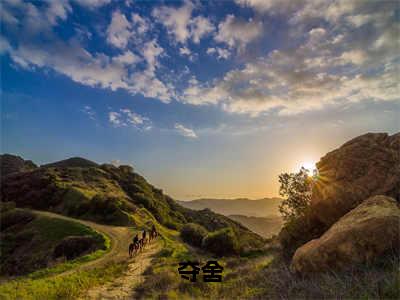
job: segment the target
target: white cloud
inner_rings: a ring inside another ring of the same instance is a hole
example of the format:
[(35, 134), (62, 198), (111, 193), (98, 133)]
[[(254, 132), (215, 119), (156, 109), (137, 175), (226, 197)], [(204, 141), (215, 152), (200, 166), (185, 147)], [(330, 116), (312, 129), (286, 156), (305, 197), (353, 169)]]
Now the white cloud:
[(158, 44), (156, 40), (153, 40), (148, 42), (143, 46), (142, 50), (142, 54), (146, 61), (148, 65), (148, 70), (153, 73), (158, 65), (158, 59), (157, 61), (158, 56), (162, 55), (164, 51), (164, 49), (160, 46)]
[(133, 53), (129, 50), (125, 52), (124, 53), (113, 58), (113, 60), (120, 63), (120, 64), (127, 65), (134, 65), (141, 61), (142, 59), (138, 56)]
[(117, 10), (112, 13), (112, 18), (107, 30), (107, 42), (115, 47), (123, 49), (127, 47), (129, 39), (131, 36), (131, 25), (127, 19), (124, 14)]
[(229, 50), (218, 47), (214, 48), (215, 47), (211, 47), (207, 49), (207, 54), (216, 54), (217, 58), (220, 59), (228, 59), (230, 55), (231, 54)]
[(132, 13), (131, 17), (132, 21), (132, 26), (135, 30), (136, 35), (142, 36), (150, 30), (150, 26), (149, 21), (145, 18), (141, 17), (140, 15), (136, 13)]
[(186, 1), (183, 6), (177, 8), (164, 6), (155, 8), (152, 12), (152, 16), (159, 22), (160, 22), (166, 27), (169, 34), (173, 36), (177, 42), (184, 43), (189, 38), (190, 34), (188, 26), (194, 6), (190, 1)]
[(185, 1), (183, 5), (177, 8), (173, 7), (165, 6), (155, 8), (152, 12), (152, 16), (159, 22), (163, 24), (167, 30), (168, 34), (174, 38), (174, 42), (184, 44), (186, 43), (188, 39), (192, 39), (194, 43), (199, 43), (200, 39), (213, 31), (214, 27), (210, 20), (202, 16), (197, 16), (192, 19), (192, 13), (195, 8), (194, 4), (190, 1)]
[[(274, 0), (235, 0), (236, 4), (246, 7), (251, 7), (256, 11), (260, 13), (268, 13), (272, 14), (284, 12), (289, 12), (294, 10), (305, 2), (304, 0), (295, 0), (297, 1), (289, 0), (282, 0), (278, 1)], [(316, 2), (318, 1), (313, 1)]]
[(152, 123), (150, 119), (139, 114), (127, 108), (123, 108), (125, 109), (121, 109), (117, 112), (113, 111), (109, 112), (109, 122), (115, 127), (121, 127), (132, 126), (138, 129), (145, 130), (150, 130), (152, 127)]
[(112, 125), (116, 127), (125, 126), (126, 126), (126, 123), (122, 123), (124, 122), (119, 118), (121, 118), (121, 114), (117, 112), (109, 112), (109, 120)]
[(260, 36), (263, 32), (262, 23), (255, 21), (251, 19), (248, 21), (241, 19), (236, 18), (234, 15), (228, 15), (218, 26), (218, 32), (215, 36), (215, 41), (227, 44), (230, 48), (237, 47), (243, 51), (247, 44), (251, 42)]
[(181, 47), (179, 50), (179, 51), (181, 55), (185, 55), (190, 56), (191, 52), (187, 47)]
[(175, 124), (175, 128), (179, 134), (185, 137), (196, 139), (194, 138), (198, 138), (197, 134), (194, 131), (194, 130), (188, 128), (181, 124), (177, 123)]
[(199, 43), (201, 38), (206, 35), (214, 31), (214, 27), (212, 23), (206, 18), (202, 16), (197, 16), (190, 22), (191, 34), (194, 43)]

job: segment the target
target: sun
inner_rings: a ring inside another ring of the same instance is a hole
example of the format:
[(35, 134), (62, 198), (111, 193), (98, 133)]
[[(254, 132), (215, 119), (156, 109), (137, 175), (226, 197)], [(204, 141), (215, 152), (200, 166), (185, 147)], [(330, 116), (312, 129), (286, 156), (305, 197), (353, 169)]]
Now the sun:
[(300, 162), (299, 169), (302, 167), (310, 171), (311, 172), (313, 172), (316, 168), (316, 163), (313, 161), (305, 161), (301, 163)]

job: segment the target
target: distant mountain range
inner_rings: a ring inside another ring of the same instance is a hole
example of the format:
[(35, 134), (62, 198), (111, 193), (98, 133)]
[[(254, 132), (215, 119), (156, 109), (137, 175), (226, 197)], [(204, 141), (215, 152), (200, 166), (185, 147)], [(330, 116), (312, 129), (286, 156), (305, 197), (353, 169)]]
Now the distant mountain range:
[(268, 238), (279, 232), (283, 223), (282, 219), (279, 213), (279, 206), (282, 200), (279, 198), (265, 198), (256, 200), (252, 200), (245, 198), (239, 198), (237, 199), (198, 199), (190, 201), (178, 201), (178, 203), (187, 208), (197, 210), (201, 210), (207, 208), (217, 213), (227, 216), (231, 219), (240, 223), (252, 231), (264, 237)]
[(283, 224), (283, 220), (280, 216), (262, 217), (250, 217), (242, 215), (229, 215), (228, 217), (233, 220), (240, 223), (252, 231), (266, 238), (269, 238), (274, 235), (278, 234)]
[(279, 216), (279, 206), (282, 200), (283, 199), (277, 198), (265, 198), (256, 200), (252, 200), (245, 198), (240, 198), (236, 199), (200, 199), (189, 201), (178, 201), (182, 206), (193, 209), (198, 210), (208, 208), (217, 213), (219, 213), (227, 216), (232, 215), (242, 215), (250, 217), (274, 217)]

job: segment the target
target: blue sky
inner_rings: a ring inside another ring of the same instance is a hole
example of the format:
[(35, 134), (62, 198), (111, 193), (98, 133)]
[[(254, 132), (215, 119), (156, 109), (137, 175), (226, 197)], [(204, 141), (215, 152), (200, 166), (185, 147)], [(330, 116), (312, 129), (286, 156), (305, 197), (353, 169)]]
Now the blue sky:
[(1, 29), (0, 37), (2, 120), (2, 152), (17, 154), (40, 164), (73, 156), (82, 156), (97, 161), (131, 164), (154, 184), (178, 199), (205, 197), (252, 197), (276, 196), (278, 192), (277, 177), (280, 172), (296, 170), (304, 162), (315, 162), (323, 155), (352, 137), (371, 131), (399, 132), (399, 4), (395, 1), (277, 1), (261, 0), (211, 1), (128, 1), (90, 0), (40, 1), (28, 2), (4, 0), (0, 11)]

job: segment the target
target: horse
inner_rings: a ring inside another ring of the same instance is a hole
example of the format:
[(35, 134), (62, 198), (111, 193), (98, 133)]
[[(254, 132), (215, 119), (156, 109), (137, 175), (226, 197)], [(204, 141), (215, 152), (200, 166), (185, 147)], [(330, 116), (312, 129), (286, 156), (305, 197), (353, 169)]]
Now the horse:
[(135, 249), (136, 248), (134, 243), (130, 243), (129, 246), (129, 255), (131, 258)]
[(158, 232), (154, 229), (156, 228), (152, 229), (151, 233), (150, 231), (150, 237), (149, 235), (150, 241), (154, 239), (158, 236)]

